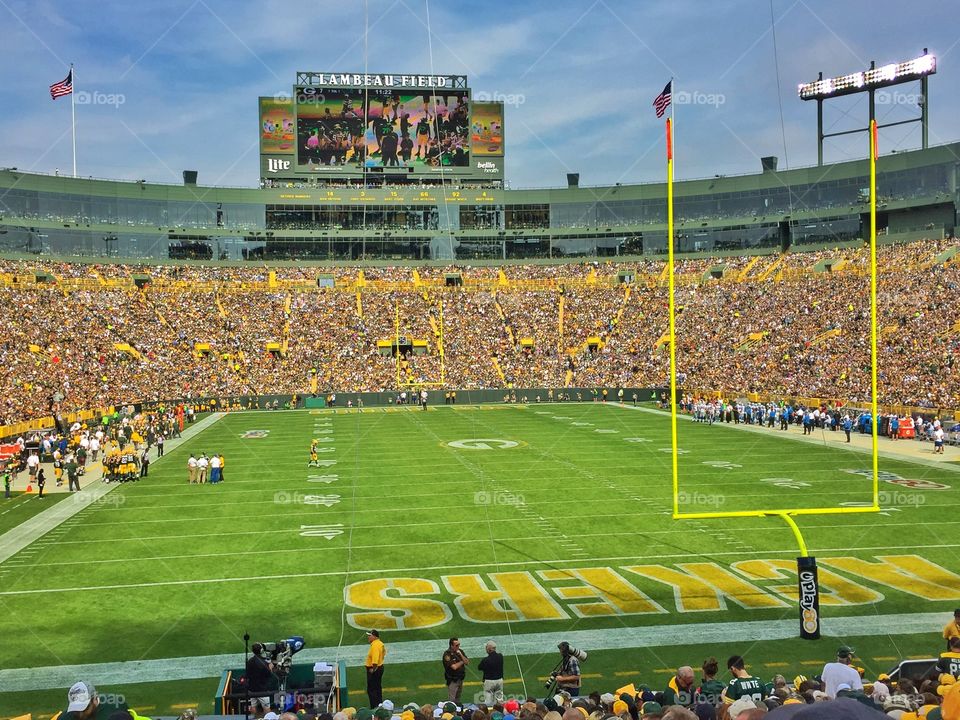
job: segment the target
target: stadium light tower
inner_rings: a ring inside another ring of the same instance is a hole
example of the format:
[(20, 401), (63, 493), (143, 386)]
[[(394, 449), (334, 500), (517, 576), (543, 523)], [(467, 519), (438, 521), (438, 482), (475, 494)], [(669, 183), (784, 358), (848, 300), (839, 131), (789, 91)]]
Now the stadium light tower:
[(912, 60), (888, 64), (878, 68), (873, 60), (868, 70), (832, 78), (824, 79), (822, 71), (816, 81), (800, 84), (798, 89), (800, 100), (817, 100), (818, 165), (823, 165), (823, 142), (824, 138), (869, 131), (869, 122), (867, 127), (825, 134), (823, 130), (823, 100), (848, 95), (866, 92), (869, 98), (869, 121), (875, 120), (875, 94), (878, 89), (920, 80), (921, 94), (918, 102), (921, 112), (921, 117), (878, 125), (881, 129), (920, 121), (922, 129), (922, 148), (928, 148), (928, 77), (936, 72), (936, 58), (924, 48), (923, 55)]

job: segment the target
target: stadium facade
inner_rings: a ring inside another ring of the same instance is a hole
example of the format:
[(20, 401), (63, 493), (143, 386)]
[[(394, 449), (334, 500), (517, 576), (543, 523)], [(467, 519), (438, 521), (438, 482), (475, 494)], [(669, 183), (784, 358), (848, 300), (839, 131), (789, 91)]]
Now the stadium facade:
[[(667, 251), (666, 184), (659, 183), (521, 190), (502, 189), (502, 183), (476, 183), (454, 178), (440, 183), (381, 184), (342, 183), (305, 179), (266, 179), (260, 188), (235, 188), (67, 178), (6, 169), (0, 170), (0, 251), (59, 255), (161, 260), (170, 258), (345, 261), (372, 260), (445, 261), (558, 259), (658, 255)], [(868, 162), (864, 160), (783, 171), (768, 169), (755, 174), (684, 181), (675, 184), (677, 251), (744, 254), (865, 238), (868, 225)], [(960, 142), (881, 157), (878, 170), (879, 232), (891, 239), (952, 236), (960, 202)]]

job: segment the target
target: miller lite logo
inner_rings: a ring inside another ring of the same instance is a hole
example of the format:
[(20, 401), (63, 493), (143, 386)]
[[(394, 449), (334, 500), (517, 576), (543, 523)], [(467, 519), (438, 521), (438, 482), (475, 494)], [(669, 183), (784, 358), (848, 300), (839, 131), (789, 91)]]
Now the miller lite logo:
[(290, 161), (276, 158), (267, 158), (267, 171), (271, 173), (275, 173), (279, 171), (290, 169)]

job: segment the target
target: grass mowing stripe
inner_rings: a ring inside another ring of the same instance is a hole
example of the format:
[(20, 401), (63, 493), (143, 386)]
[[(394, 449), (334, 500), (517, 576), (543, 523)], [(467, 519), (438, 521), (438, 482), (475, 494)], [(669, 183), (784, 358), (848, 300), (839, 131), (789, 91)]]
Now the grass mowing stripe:
[[(549, 560), (529, 560), (508, 562), (474, 563), (450, 566), (439, 566), (415, 568), (384, 568), (302, 573), (285, 573), (270, 575), (205, 578), (121, 584), (66, 587), (53, 587), (0, 591), (0, 597), (7, 597), (48, 593), (78, 592), (210, 584), (241, 582), (255, 580), (260, 581), (327, 577), (354, 574), (376, 574), (417, 571), (431, 571), (451, 569), (476, 569), (480, 568), (496, 570), (503, 566), (555, 565), (568, 564), (575, 560), (568, 558)], [(960, 548), (960, 544), (942, 543), (941, 544), (858, 547), (820, 547), (810, 548), (812, 552), (820, 553), (825, 552), (875, 551), (890, 552), (904, 550)], [(692, 558), (692, 552), (675, 554), (657, 553), (649, 556), (637, 555), (614, 558), (576, 558), (577, 563), (597, 563), (602, 562)], [(795, 548), (787, 548), (763, 551), (753, 550), (754, 555), (778, 555), (789, 556), (795, 553)], [(743, 550), (711, 552), (709, 557), (743, 556)], [(344, 548), (320, 548), (316, 551), (344, 551)]]
[[(740, 559), (791, 559), (796, 552), (789, 529), (772, 520), (756, 519), (674, 522), (670, 517), (669, 457), (657, 448), (670, 446), (665, 417), (616, 411), (584, 403), (559, 411), (593, 427), (579, 427), (512, 407), (506, 412), (451, 412), (351, 414), (332, 415), (335, 466), (317, 470), (305, 468), (315, 414), (290, 412), (232, 415), (152, 468), (149, 480), (116, 488), (123, 507), (97, 506), (72, 519), (67, 531), (3, 579), (3, 590), (32, 590), (28, 595), (0, 596), (0, 632), (15, 633), (41, 613), (63, 661), (82, 662), (92, 655), (114, 659), (173, 656), (188, 642), (201, 653), (234, 646), (238, 629), (247, 628), (260, 639), (300, 631), (312, 646), (353, 641), (342, 620), (364, 608), (344, 604), (344, 588), (366, 579), (419, 578), (440, 588), (436, 600), (450, 608), (450, 621), (439, 629), (392, 632), (388, 645), (438, 633), (468, 635), (479, 627), (458, 614), (440, 573), (535, 572), (552, 567), (572, 569), (647, 561), (665, 566), (712, 558), (724, 569)], [(690, 453), (683, 456), (690, 491), (724, 494), (727, 503), (784, 502), (806, 494), (825, 502), (852, 499), (869, 481), (840, 471), (864, 467), (865, 456), (762, 433), (725, 432), (700, 428), (686, 439)], [(798, 521), (812, 549), (876, 562), (875, 554), (916, 553), (950, 571), (960, 568), (956, 547), (942, 547), (959, 494), (953, 489), (935, 493), (909, 490), (928, 504), (842, 526), (839, 521), (807, 518)], [(666, 609), (662, 616), (597, 617), (515, 624), (515, 631), (541, 630), (553, 636), (578, 628), (608, 628), (615, 624), (660, 625), (680, 618), (671, 589), (644, 587)], [(184, 481), (187, 451), (224, 451), (226, 483), (218, 488), (188, 487)], [(867, 608), (829, 608), (832, 616), (873, 609), (891, 613), (941, 609), (943, 604), (891, 590)], [(924, 478), (950, 485), (951, 474), (940, 468), (884, 458), (881, 467), (905, 478)], [(504, 451), (454, 450), (446, 442), (484, 437), (518, 440), (526, 446)], [(340, 504), (318, 509), (272, 502), (276, 493), (340, 495)], [(353, 540), (300, 537), (300, 524), (333, 524), (354, 533)], [(527, 505), (510, 507), (490, 497), (484, 507), (470, 489), (524, 493)], [(812, 481), (800, 491), (768, 486), (760, 479), (784, 475)], [(722, 616), (735, 622), (765, 616), (729, 603)], [(34, 664), (59, 664), (50, 648), (38, 647)], [(45, 593), (48, 588), (118, 586), (113, 590)], [(701, 463), (716, 460), (739, 463), (746, 467), (722, 472)], [(308, 483), (307, 474), (338, 474), (333, 484)], [(10, 667), (18, 659), (13, 647), (0, 650), (0, 664)], [(249, 429), (264, 429), (266, 438), (240, 438)], [(783, 580), (760, 583), (766, 593), (786, 584)], [(499, 622), (488, 630), (502, 637), (509, 627)], [(70, 621), (78, 611), (86, 618), (82, 628)], [(642, 436), (651, 443), (628, 443), (625, 438)], [(130, 591), (134, 583), (163, 583)]]

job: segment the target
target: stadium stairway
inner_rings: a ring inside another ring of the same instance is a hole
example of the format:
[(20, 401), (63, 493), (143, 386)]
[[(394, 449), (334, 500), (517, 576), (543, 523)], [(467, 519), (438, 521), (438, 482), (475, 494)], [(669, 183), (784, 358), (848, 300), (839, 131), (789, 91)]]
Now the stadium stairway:
[(740, 272), (737, 278), (737, 282), (743, 282), (747, 280), (750, 274), (750, 273), (757, 264), (762, 256), (756, 254)]
[(153, 312), (159, 323), (166, 327), (170, 327), (169, 323), (160, 311), (159, 307), (152, 301), (146, 293), (141, 291), (138, 295), (140, 302), (144, 305), (148, 305)]
[(281, 355), (285, 357), (289, 348), (290, 332), (291, 323), (290, 322), (292, 303), (292, 295), (288, 290), (284, 302), (284, 324), (281, 347)]
[(761, 281), (765, 281), (771, 277), (776, 272), (777, 272), (785, 261), (786, 255), (781, 254), (775, 258), (773, 262), (769, 265), (757, 276), (757, 280)]
[(834, 328), (819, 334), (809, 341), (809, 347), (815, 347), (824, 343), (834, 337), (840, 336), (843, 331), (839, 328)]
[(491, 361), (497, 373), (497, 374), (504, 386), (506, 386), (506, 378), (501, 365), (497, 356), (491, 356)]
[(562, 288), (561, 288), (558, 305), (558, 344), (557, 348), (558, 352), (561, 351), (563, 345), (564, 325), (565, 295)]
[(938, 265), (948, 266), (960, 262), (960, 248), (954, 246), (947, 249), (922, 265), (922, 269), (929, 269)]
[(516, 338), (512, 327), (498, 299), (494, 299), (494, 303), (495, 307), (504, 325), (504, 327), (508, 335), (512, 346), (516, 346)]
[(948, 329), (938, 334), (938, 338), (945, 338), (956, 334), (960, 334), (960, 321), (957, 321)]
[(119, 351), (125, 353), (138, 360), (143, 360), (142, 354), (134, 348), (128, 343), (115, 343), (114, 348)]
[(760, 332), (750, 333), (742, 342), (735, 347), (735, 352), (742, 353), (751, 351), (764, 340), (767, 335), (769, 335), (770, 331), (762, 331)]
[(228, 314), (225, 309), (221, 301), (219, 289), (215, 293), (214, 298), (216, 307), (221, 318), (227, 318)]

